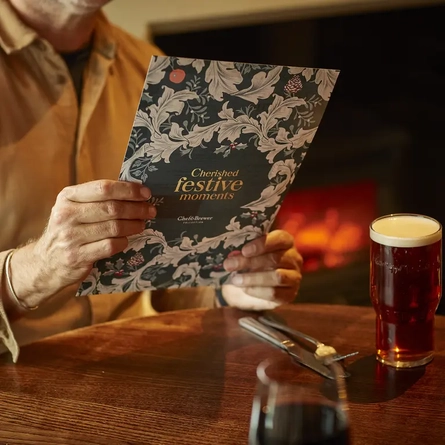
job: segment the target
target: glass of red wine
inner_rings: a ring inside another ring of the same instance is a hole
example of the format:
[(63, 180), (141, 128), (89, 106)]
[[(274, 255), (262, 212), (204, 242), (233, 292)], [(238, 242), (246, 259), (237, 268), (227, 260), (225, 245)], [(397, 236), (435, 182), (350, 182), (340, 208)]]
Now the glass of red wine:
[(249, 437), (249, 445), (350, 445), (348, 410), (345, 381), (341, 376), (339, 363), (333, 363), (330, 367), (334, 376), (332, 380), (320, 376), (314, 372), (291, 361), (286, 355), (281, 358), (268, 360), (260, 364), (257, 370), (257, 388), (252, 409)]

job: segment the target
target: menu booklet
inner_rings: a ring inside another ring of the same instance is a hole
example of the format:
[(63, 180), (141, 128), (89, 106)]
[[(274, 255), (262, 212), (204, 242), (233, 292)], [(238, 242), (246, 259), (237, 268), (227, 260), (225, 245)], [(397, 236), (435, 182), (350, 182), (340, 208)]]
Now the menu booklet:
[(123, 252), (97, 262), (78, 290), (79, 295), (200, 286), (219, 286), (230, 279), (230, 273), (224, 270), (223, 262), (232, 252), (240, 250), (243, 245), (269, 231), (286, 193), (289, 189), (315, 135), (339, 74), (337, 70), (241, 63), (173, 57), (155, 56), (151, 61), (121, 169), (119, 179), (146, 184), (152, 191), (151, 203), (157, 207), (157, 218), (147, 222), (143, 233), (129, 238), (129, 245)]

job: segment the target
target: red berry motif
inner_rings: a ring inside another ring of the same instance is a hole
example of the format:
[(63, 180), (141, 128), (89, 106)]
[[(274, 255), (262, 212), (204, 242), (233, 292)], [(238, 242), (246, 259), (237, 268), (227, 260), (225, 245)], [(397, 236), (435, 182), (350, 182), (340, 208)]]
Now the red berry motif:
[(300, 77), (296, 75), (288, 81), (284, 88), (285, 92), (289, 94), (294, 94), (301, 90), (303, 86)]
[(185, 79), (185, 71), (181, 69), (176, 69), (172, 71), (169, 76), (169, 80), (173, 83), (179, 84), (180, 83)]

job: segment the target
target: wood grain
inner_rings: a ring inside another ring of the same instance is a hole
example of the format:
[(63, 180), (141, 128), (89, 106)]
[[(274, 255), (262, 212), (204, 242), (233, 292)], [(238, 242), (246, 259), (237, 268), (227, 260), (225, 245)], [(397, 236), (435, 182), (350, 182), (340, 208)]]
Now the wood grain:
[[(155, 317), (125, 320), (86, 328), (53, 337), (22, 348), (19, 364), (13, 365), (7, 356), (1, 356), (0, 403), (0, 444), (58, 445), (173, 444), (246, 444), (252, 400), (255, 390), (255, 370), (258, 363), (271, 355), (282, 356), (281, 352), (258, 340), (239, 328), (236, 320), (245, 313), (231, 309), (176, 311)], [(374, 358), (374, 312), (369, 308), (299, 304), (277, 310), (291, 325), (335, 346), (339, 352), (360, 351), (360, 355), (350, 362), (352, 376), (348, 381), (353, 445), (412, 444), (437, 444), (445, 442), (445, 317), (437, 317), (437, 352), (435, 360), (425, 368), (408, 371), (398, 371), (381, 366)]]

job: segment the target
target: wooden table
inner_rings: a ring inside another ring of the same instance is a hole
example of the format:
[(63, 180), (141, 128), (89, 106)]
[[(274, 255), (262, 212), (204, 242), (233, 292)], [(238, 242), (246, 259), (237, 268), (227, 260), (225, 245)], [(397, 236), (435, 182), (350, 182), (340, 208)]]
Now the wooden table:
[[(258, 340), (238, 327), (237, 319), (244, 314), (232, 309), (178, 311), (155, 317), (119, 321), (87, 328), (56, 336), (22, 348), (18, 365), (12, 364), (7, 355), (0, 358), (0, 444), (58, 445), (171, 444), (247, 444), (249, 419), (256, 381), (255, 370), (258, 363), (272, 354), (283, 353)], [(352, 376), (348, 381), (351, 420), (354, 445), (419, 444), (442, 444), (445, 440), (445, 317), (437, 317), (437, 356), (428, 367), (409, 371), (398, 371), (378, 365), (374, 357), (374, 312), (369, 308), (338, 306), (296, 305), (278, 310), (291, 325), (334, 345), (339, 352), (360, 351), (360, 355), (350, 364)]]

